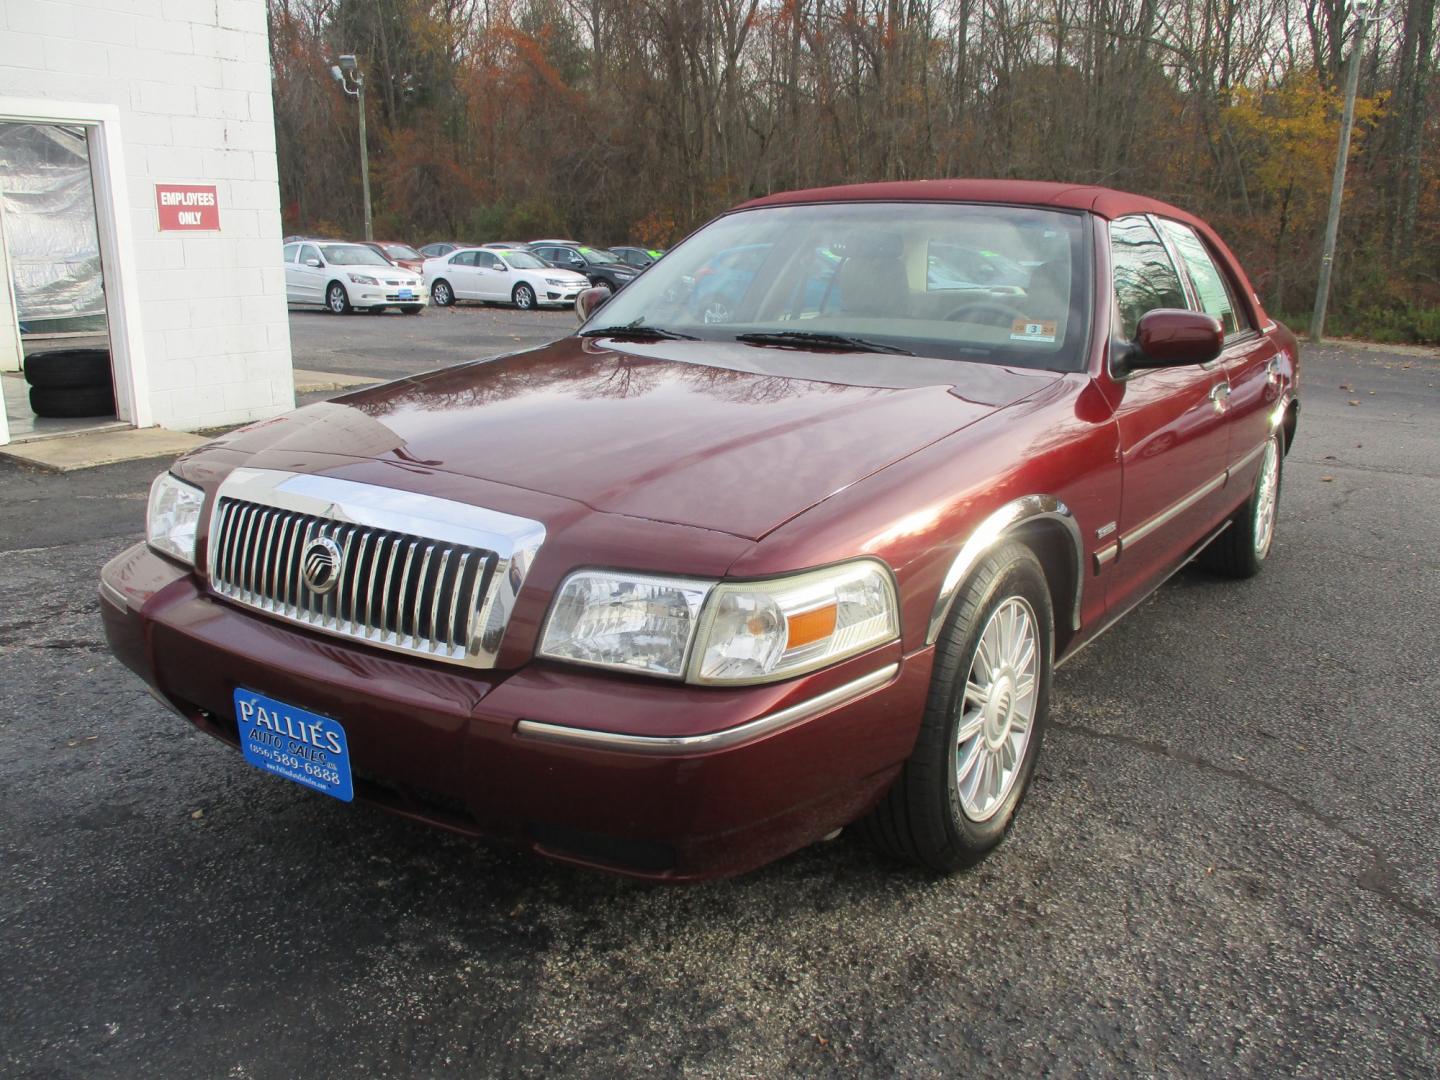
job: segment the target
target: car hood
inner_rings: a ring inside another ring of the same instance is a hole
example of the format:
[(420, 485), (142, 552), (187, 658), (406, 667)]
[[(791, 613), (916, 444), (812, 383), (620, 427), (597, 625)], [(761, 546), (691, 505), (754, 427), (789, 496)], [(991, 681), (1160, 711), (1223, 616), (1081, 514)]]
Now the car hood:
[(235, 451), (271, 450), (390, 461), (407, 469), (449, 472), (574, 500), (600, 511), (704, 528), (755, 539), (852, 483), (1048, 385), (1059, 376), (979, 364), (871, 354), (819, 353), (712, 342), (607, 343), (606, 339), (569, 338), (540, 349), (446, 368), (301, 409), (279, 424), (270, 422), (220, 440)]

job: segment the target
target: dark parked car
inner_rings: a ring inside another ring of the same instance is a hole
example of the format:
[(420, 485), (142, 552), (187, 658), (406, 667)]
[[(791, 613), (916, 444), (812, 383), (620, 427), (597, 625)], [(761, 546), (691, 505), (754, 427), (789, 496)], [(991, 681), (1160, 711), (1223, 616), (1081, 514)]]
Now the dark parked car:
[(469, 245), (464, 245), (457, 242), (435, 242), (424, 246), (419, 249), (419, 254), (424, 258), (432, 258), (445, 255)]
[(528, 245), (528, 249), (557, 268), (571, 270), (585, 275), (593, 285), (606, 287), (617, 292), (635, 278), (639, 272), (636, 268), (626, 265), (613, 252), (580, 244), (564, 244), (543, 241)]
[(614, 246), (608, 249), (624, 263), (637, 269), (644, 269), (656, 261), (665, 253), (661, 250), (645, 248), (635, 246), (624, 245)]
[[(933, 181), (803, 191), (750, 202), (704, 226), (624, 292), (581, 292), (582, 328), (547, 347), (410, 376), (222, 435), (182, 458), (152, 486), (146, 542), (121, 553), (102, 570), (101, 603), (109, 645), (180, 716), (268, 772), (344, 800), (360, 798), (449, 829), (504, 837), (554, 859), (655, 879), (686, 880), (745, 871), (855, 823), (885, 852), (946, 872), (969, 864), (1002, 839), (1034, 773), (1056, 668), (1196, 555), (1219, 574), (1243, 579), (1261, 570), (1274, 540), (1282, 465), (1298, 420), (1296, 338), (1268, 315), (1230, 251), (1203, 221), (1164, 203), (1100, 188), (1021, 182)], [(991, 251), (1026, 271), (1023, 288), (936, 289), (928, 276), (935, 245)], [(765, 249), (720, 321), (692, 309), (696, 273), (726, 251)]]

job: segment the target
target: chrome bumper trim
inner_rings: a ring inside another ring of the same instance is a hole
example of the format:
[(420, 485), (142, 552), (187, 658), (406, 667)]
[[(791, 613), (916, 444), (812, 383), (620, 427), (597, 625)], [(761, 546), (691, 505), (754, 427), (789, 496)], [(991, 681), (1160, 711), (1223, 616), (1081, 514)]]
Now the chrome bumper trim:
[(685, 755), (731, 748), (809, 719), (833, 708), (848, 703), (889, 682), (899, 672), (899, 663), (894, 663), (808, 700), (729, 729), (700, 735), (668, 737), (635, 735), (590, 730), (529, 720), (520, 720), (515, 731), (520, 735), (546, 741), (597, 749), (660, 755)]
[(99, 594), (102, 599), (123, 612), (128, 612), (130, 608), (127, 598), (117, 589), (101, 577), (99, 584)]

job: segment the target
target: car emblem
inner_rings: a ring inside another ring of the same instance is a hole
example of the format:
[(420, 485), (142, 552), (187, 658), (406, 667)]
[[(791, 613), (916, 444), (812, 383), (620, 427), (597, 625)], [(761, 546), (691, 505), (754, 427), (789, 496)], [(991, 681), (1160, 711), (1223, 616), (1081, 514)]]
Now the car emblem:
[(302, 556), (302, 573), (305, 584), (318, 595), (325, 595), (332, 591), (339, 582), (341, 574), (342, 552), (338, 545), (329, 537), (319, 536), (307, 543)]

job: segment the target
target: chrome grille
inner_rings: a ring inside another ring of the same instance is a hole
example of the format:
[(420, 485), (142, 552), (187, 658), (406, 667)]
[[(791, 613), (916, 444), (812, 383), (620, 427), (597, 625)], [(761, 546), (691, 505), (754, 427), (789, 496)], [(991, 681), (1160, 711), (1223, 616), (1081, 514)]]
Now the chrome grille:
[[(211, 586), (220, 596), (290, 621), (385, 648), (473, 666), (492, 666), (519, 587), (544, 535), (543, 527), (532, 521), (445, 500), (342, 480), (242, 468), (232, 473), (219, 490), (211, 520), (208, 562)], [(330, 539), (342, 552), (335, 587), (319, 592), (306, 583), (303, 553), (320, 536)]]

